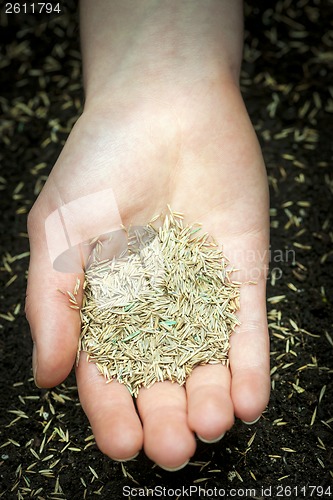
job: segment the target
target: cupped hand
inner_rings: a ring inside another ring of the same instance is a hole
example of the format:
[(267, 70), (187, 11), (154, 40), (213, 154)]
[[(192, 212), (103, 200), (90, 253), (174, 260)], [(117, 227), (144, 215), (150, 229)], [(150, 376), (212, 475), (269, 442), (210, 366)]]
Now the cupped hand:
[[(102, 452), (116, 460), (131, 459), (143, 446), (147, 455), (160, 466), (172, 470), (183, 466), (195, 452), (196, 436), (207, 442), (217, 441), (232, 427), (235, 416), (249, 423), (258, 418), (268, 402), (270, 386), (269, 373), (269, 345), (266, 314), (266, 278), (269, 240), (267, 179), (261, 152), (238, 89), (232, 85), (209, 91), (200, 85), (193, 94), (167, 106), (153, 100), (140, 101), (106, 102), (104, 107), (91, 108), (82, 115), (74, 127), (63, 150), (29, 216), (28, 227), (31, 248), (26, 307), (34, 344), (33, 365), (36, 383), (41, 387), (49, 387), (61, 383), (71, 371), (75, 360), (80, 330), (80, 317), (78, 311), (69, 307), (68, 298), (57, 290), (72, 291), (78, 278), (83, 279), (82, 263), (72, 255), (66, 256), (68, 267), (58, 257), (70, 246), (128, 224), (144, 225), (156, 214), (163, 212), (168, 204), (175, 210), (184, 213), (189, 223), (198, 222), (223, 246), (224, 253), (238, 270), (232, 277), (242, 282), (255, 281), (257, 285), (245, 284), (241, 287), (239, 319), (241, 324), (231, 338), (230, 366), (206, 365), (195, 368), (184, 386), (167, 382), (157, 383), (148, 389), (141, 389), (135, 402), (125, 386), (115, 381), (107, 384), (94, 365), (86, 361), (86, 355), (82, 352), (76, 372), (80, 402), (89, 419), (98, 445)], [(77, 300), (82, 300), (82, 288)]]

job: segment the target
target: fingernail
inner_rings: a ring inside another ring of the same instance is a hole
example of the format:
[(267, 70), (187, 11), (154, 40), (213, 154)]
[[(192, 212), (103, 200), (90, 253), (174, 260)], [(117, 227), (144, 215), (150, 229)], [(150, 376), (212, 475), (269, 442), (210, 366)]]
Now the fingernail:
[(40, 388), (37, 382), (37, 365), (38, 367), (37, 358), (37, 348), (35, 343), (33, 344), (32, 361), (33, 374), (35, 385), (39, 388)]
[(132, 456), (128, 458), (122, 459), (117, 459), (113, 458), (114, 461), (119, 462), (127, 462), (133, 460), (139, 455), (139, 450), (137, 453)]
[(186, 462), (179, 466), (174, 468), (170, 467), (163, 466), (159, 464), (157, 464), (159, 467), (166, 471), (171, 472), (175, 472), (180, 470), (184, 468), (189, 462), (189, 460), (186, 461)]
[(261, 416), (260, 414), (255, 420), (249, 422), (242, 420), (243, 423), (247, 425), (252, 425), (259, 421), (259, 420)]
[(197, 434), (198, 439), (203, 442), (209, 444), (217, 443), (219, 441), (224, 437), (225, 433), (222, 433), (221, 435), (216, 438), (209, 440), (208, 440)]

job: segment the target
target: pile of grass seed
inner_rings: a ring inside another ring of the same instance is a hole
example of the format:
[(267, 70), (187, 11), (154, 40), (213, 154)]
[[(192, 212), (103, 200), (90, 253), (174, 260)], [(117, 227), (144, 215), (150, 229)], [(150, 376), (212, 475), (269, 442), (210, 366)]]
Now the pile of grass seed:
[(239, 306), (240, 283), (230, 281), (231, 268), (225, 256), (207, 233), (199, 235), (200, 225), (184, 226), (182, 214), (169, 211), (168, 215), (161, 217), (159, 227), (153, 225), (157, 218), (144, 227), (128, 229), (126, 233), (128, 243), (126, 251), (117, 257), (100, 260), (96, 252), (85, 274), (83, 305), (81, 309), (82, 331), (78, 351), (84, 350), (109, 382), (115, 378), (126, 386), (135, 398), (141, 387), (148, 387), (157, 381), (169, 380), (183, 385), (195, 366), (210, 363), (228, 363), (229, 336), (239, 322), (235, 314)]

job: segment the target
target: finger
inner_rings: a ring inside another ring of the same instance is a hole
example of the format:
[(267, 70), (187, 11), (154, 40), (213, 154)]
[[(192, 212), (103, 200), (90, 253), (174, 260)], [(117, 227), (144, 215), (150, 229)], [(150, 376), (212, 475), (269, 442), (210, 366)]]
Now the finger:
[(188, 404), (188, 420), (190, 428), (194, 430), (200, 439), (206, 442), (214, 442), (223, 437), (224, 433), (231, 428), (234, 422), (234, 411), (230, 393), (231, 379), (229, 369), (221, 364), (211, 365), (197, 366), (191, 374), (186, 383), (186, 388)]
[[(79, 311), (70, 307), (69, 296), (59, 292), (59, 290), (73, 292), (78, 278), (82, 281), (82, 274), (62, 273), (54, 270), (49, 255), (45, 239), (44, 225), (41, 218), (33, 217), (29, 224), (30, 250), (30, 259), (26, 303), (26, 314), (31, 330), (34, 346), (33, 360), (35, 381), (41, 387), (47, 387), (56, 385), (65, 379), (72, 367), (75, 359), (80, 329), (80, 320)], [(79, 292), (77, 296), (78, 304), (82, 300)]]
[(80, 361), (76, 370), (76, 374), (79, 394), (81, 405), (89, 420), (98, 446), (103, 453), (116, 460), (128, 460), (134, 457), (139, 452), (142, 447), (143, 441), (143, 433), (142, 426), (134, 405), (132, 397), (126, 387), (115, 380), (107, 384), (105, 379), (98, 371), (93, 362), (88, 362), (86, 353), (82, 352), (80, 356)]
[(194, 436), (187, 423), (187, 406), (185, 389), (177, 384), (166, 381), (156, 383), (148, 389), (144, 388), (140, 390), (137, 401), (138, 410), (143, 423), (144, 433), (144, 449), (148, 457), (164, 468), (172, 470), (180, 468), (186, 464), (195, 451), (196, 444)]
[(269, 338), (268, 334), (266, 310), (265, 280), (261, 279), (256, 285), (242, 285), (240, 301), (241, 305), (239, 316), (241, 325), (231, 337), (230, 342), (230, 364), (232, 375), (232, 381), (231, 392), (236, 416), (247, 422), (252, 422), (258, 418), (268, 403), (270, 391), (269, 348)]

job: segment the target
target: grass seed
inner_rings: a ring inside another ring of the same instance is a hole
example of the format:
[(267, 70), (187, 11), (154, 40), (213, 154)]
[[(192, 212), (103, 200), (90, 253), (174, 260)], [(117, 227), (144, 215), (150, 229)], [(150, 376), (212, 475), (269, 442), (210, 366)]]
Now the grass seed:
[[(99, 240), (85, 273), (84, 294), (81, 311), (82, 327), (78, 351), (87, 351), (89, 360), (94, 362), (109, 383), (115, 378), (127, 387), (131, 394), (136, 397), (141, 387), (149, 387), (157, 381), (169, 380), (183, 385), (194, 368), (207, 363), (228, 363), (229, 337), (239, 323), (236, 313), (239, 308), (240, 282), (231, 282), (230, 275), (233, 270), (223, 252), (208, 234), (201, 234), (200, 224), (184, 225), (182, 213), (174, 212), (168, 206), (168, 214), (152, 219), (146, 227), (123, 228), (128, 239), (127, 249), (117, 257), (99, 259), (103, 246)], [(67, 293), (72, 304), (76, 294)]]

